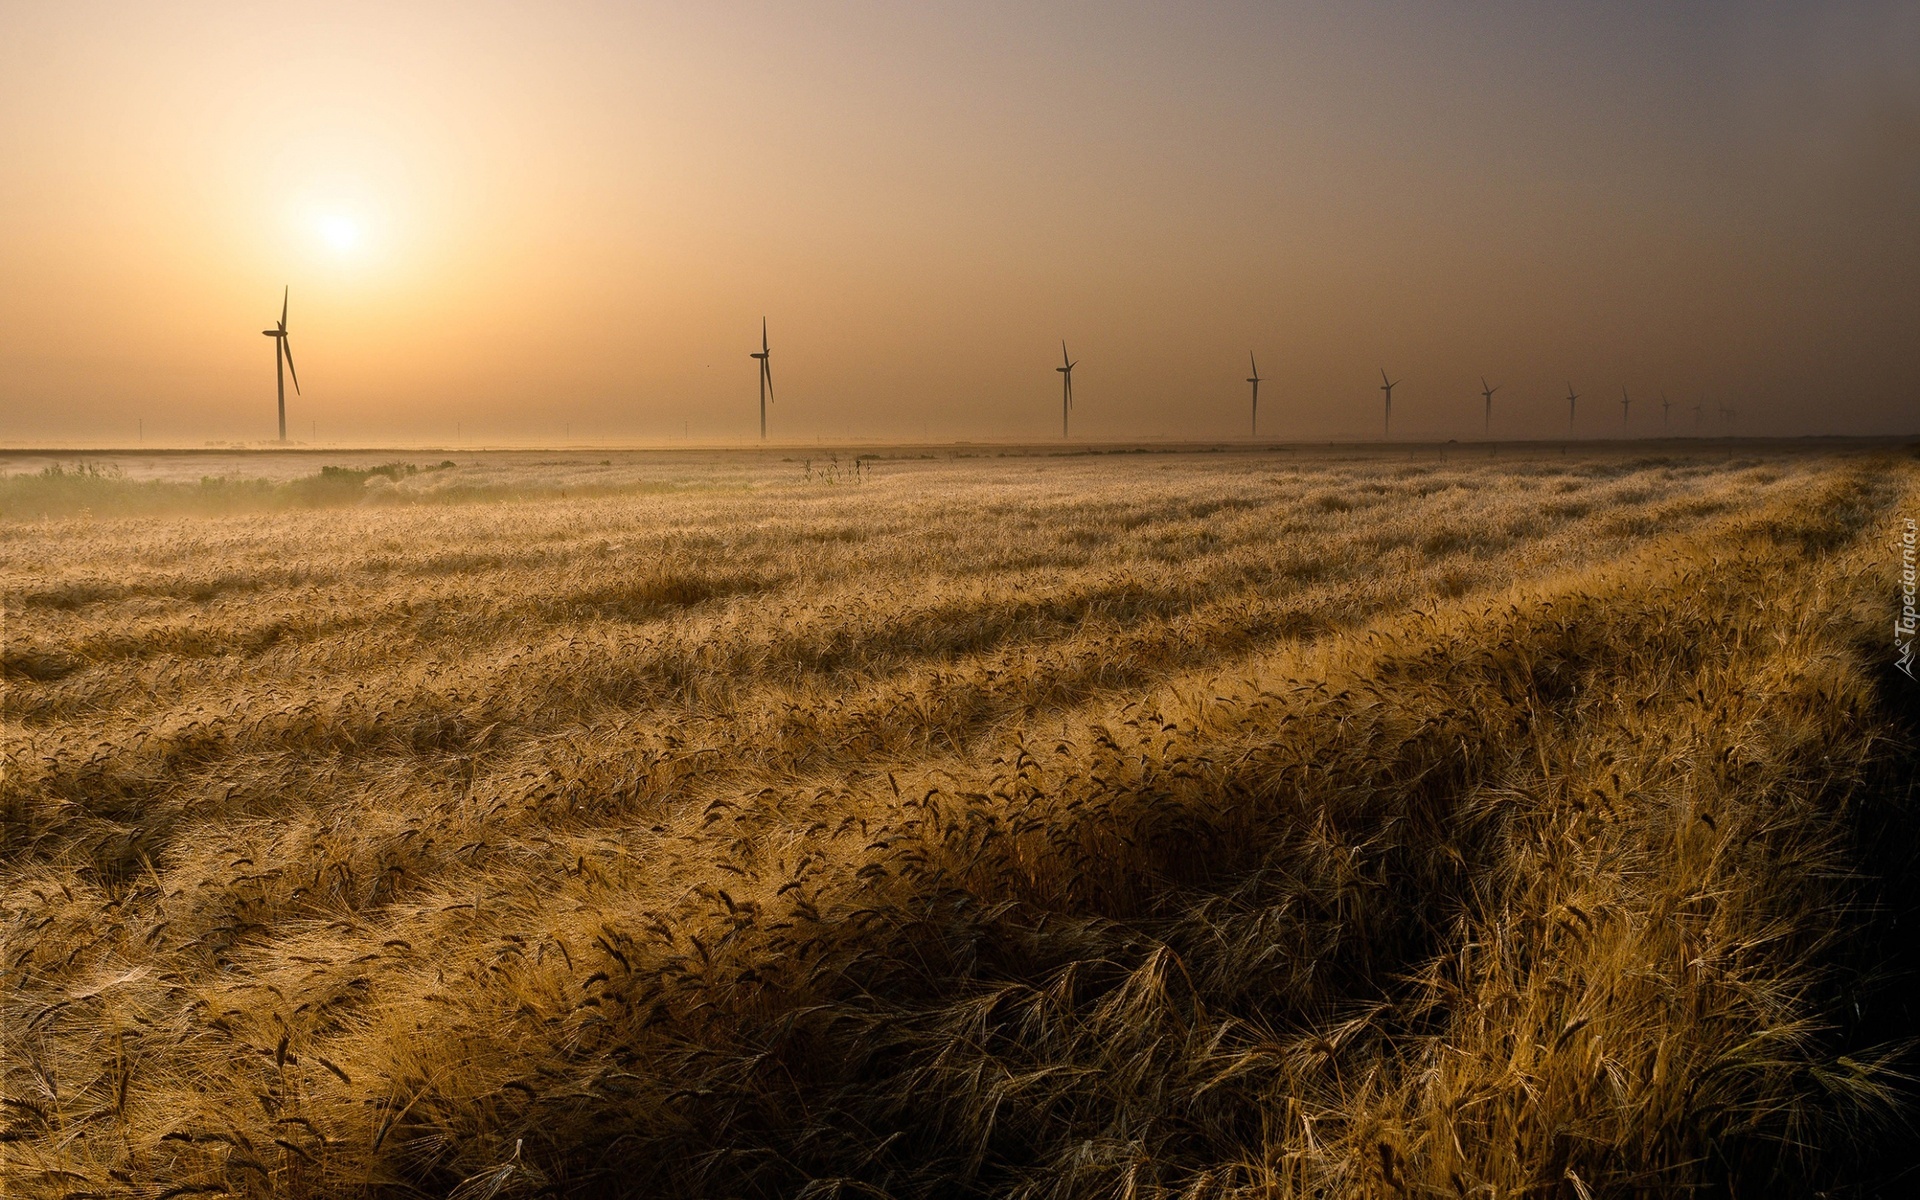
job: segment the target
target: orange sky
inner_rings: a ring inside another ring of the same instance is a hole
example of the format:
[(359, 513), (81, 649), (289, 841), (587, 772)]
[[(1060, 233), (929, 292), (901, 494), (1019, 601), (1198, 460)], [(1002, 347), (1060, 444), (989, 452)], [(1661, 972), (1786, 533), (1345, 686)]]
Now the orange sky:
[(1633, 433), (1659, 433), (1658, 394), (1673, 398), (1675, 433), (1730, 402), (1747, 434), (1920, 431), (1920, 6), (1907, 3), (1481, 4), (349, 4), (286, 6), (0, 2), (0, 442), (124, 443), (262, 439), (274, 434), (272, 323), (285, 284), (303, 396), (289, 395), (289, 434), (332, 442), (574, 439), (749, 439), (756, 431), (754, 347), (763, 313), (773, 331), (776, 438), (1035, 438), (1058, 435), (1058, 341), (1074, 350), (1077, 437), (1232, 436), (1246, 431), (1246, 351), (1260, 354), (1263, 435), (1313, 438), (1378, 434), (1380, 365), (1394, 374), (1396, 436), (1476, 437), (1483, 372), (1497, 384), (1495, 434), (1552, 437), (1566, 430), (1565, 381), (1582, 390), (1582, 434), (1617, 435), (1622, 385), (1634, 393)]

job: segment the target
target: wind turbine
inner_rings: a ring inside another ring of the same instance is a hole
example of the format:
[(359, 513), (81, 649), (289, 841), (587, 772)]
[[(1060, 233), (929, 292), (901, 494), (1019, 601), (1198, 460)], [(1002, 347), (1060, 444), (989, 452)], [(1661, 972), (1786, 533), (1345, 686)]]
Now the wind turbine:
[(1704, 403), (1704, 394), (1703, 394), (1701, 403), (1697, 403), (1691, 408), (1694, 416), (1694, 436), (1699, 437)]
[(1671, 407), (1671, 403), (1664, 391), (1661, 396), (1661, 404), (1663, 420), (1663, 437), (1668, 436), (1669, 426), (1669, 418), (1668, 411)]
[(286, 439), (286, 419), (284, 398), (286, 375), (292, 373), (297, 396), (300, 391), (290, 352), (287, 325), (288, 303), (288, 289), (283, 288), (283, 310), (276, 328), (261, 331), (264, 335), (275, 339), (276, 349), (276, 368), (279, 442), (285, 443)]
[(1578, 396), (1569, 381), (1568, 387), (1569, 417), (1569, 437), (1573, 435), (1575, 416)]
[(770, 349), (768, 341), (766, 320), (763, 316), (763, 346), (760, 352), (751, 353), (750, 357), (759, 361), (760, 417), (760, 437), (763, 442), (766, 438), (766, 408), (772, 397), (772, 387), (770, 371)]
[(1392, 388), (1398, 385), (1399, 381), (1391, 381), (1382, 367), (1381, 371), (1383, 382), (1382, 390), (1385, 397), (1385, 404), (1383, 422), (1383, 440), (1387, 440), (1390, 435), (1391, 395)]
[(1623, 411), (1623, 432), (1625, 432), (1629, 425), (1630, 405), (1630, 397), (1627, 389), (1623, 384), (1623, 397), (1622, 401)]
[(1069, 414), (1072, 404), (1071, 371), (1077, 363), (1068, 356), (1066, 345), (1063, 339), (1062, 346), (1064, 366), (1055, 369), (1063, 375), (1063, 390), (1062, 436), (1065, 441), (1069, 436)]
[(1252, 409), (1250, 421), (1250, 436), (1257, 436), (1258, 387), (1261, 380), (1257, 371), (1257, 364), (1250, 350), (1250, 365), (1253, 373), (1246, 381), (1250, 383), (1252, 390)]
[(1483, 376), (1483, 397), (1485, 401), (1485, 429), (1490, 434), (1490, 427), (1491, 405), (1493, 396), (1501, 387), (1497, 386), (1488, 386), (1486, 379)]

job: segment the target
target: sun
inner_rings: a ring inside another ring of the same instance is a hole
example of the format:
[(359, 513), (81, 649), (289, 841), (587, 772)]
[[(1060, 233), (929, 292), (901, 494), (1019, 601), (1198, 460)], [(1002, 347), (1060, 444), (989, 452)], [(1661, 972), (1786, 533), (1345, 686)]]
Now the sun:
[(351, 217), (341, 214), (323, 214), (316, 221), (317, 230), (323, 242), (337, 253), (348, 253), (358, 248), (362, 239), (362, 231), (359, 223)]

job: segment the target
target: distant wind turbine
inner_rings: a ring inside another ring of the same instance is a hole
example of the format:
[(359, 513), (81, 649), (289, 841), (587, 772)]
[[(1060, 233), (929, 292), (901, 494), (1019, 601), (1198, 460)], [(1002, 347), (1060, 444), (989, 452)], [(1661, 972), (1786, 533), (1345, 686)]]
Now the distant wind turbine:
[(1253, 354), (1250, 350), (1250, 366), (1253, 374), (1246, 380), (1251, 384), (1252, 394), (1252, 406), (1250, 422), (1250, 435), (1257, 437), (1258, 389), (1261, 379), (1258, 375), (1256, 362)]
[(1691, 410), (1694, 416), (1694, 435), (1699, 437), (1704, 404), (1704, 393), (1701, 402), (1694, 405)]
[(1623, 411), (1623, 432), (1629, 427), (1630, 406), (1630, 398), (1627, 388), (1623, 385), (1623, 397), (1622, 401)]
[(297, 396), (300, 391), (290, 352), (287, 324), (289, 289), (283, 289), (283, 310), (276, 328), (261, 331), (263, 335), (276, 339), (276, 367), (279, 441), (284, 443), (286, 439), (286, 419), (284, 398), (286, 375), (292, 373)]
[(1569, 437), (1573, 435), (1578, 395), (1569, 381), (1568, 387), (1569, 417)]
[(1391, 398), (1391, 390), (1401, 382), (1390, 380), (1382, 367), (1381, 372), (1383, 383), (1382, 390), (1385, 397), (1385, 403), (1383, 421), (1383, 440), (1387, 440), (1390, 436)]
[(1064, 366), (1055, 369), (1063, 375), (1063, 390), (1062, 436), (1065, 441), (1069, 436), (1069, 415), (1072, 405), (1071, 371), (1077, 363), (1068, 356), (1066, 344), (1063, 339), (1062, 346)]
[(763, 316), (763, 343), (761, 352), (751, 353), (750, 357), (759, 361), (760, 418), (760, 437), (763, 442), (766, 438), (767, 406), (772, 401), (772, 387), (770, 369), (770, 349), (768, 341), (766, 320)]
[(1663, 437), (1667, 435), (1669, 430), (1669, 416), (1668, 411), (1671, 407), (1671, 403), (1664, 391), (1661, 395), (1661, 403), (1663, 422), (1662, 427), (1663, 433)]
[(1485, 429), (1490, 434), (1491, 403), (1494, 395), (1501, 388), (1497, 386), (1489, 386), (1483, 375), (1483, 396), (1485, 403)]

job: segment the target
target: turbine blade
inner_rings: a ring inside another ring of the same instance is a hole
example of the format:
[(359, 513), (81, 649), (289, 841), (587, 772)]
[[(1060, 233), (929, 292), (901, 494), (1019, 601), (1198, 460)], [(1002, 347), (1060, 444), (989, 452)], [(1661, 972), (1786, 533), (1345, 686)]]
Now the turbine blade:
[(296, 390), (296, 394), (300, 394), (300, 389), (297, 376), (297, 372), (294, 368), (290, 350), (290, 340), (283, 335), (280, 339), (282, 349), (285, 354), (289, 373), (292, 377)]
[(285, 330), (288, 316), (288, 299), (291, 288), (283, 288), (283, 309), (278, 327)]

